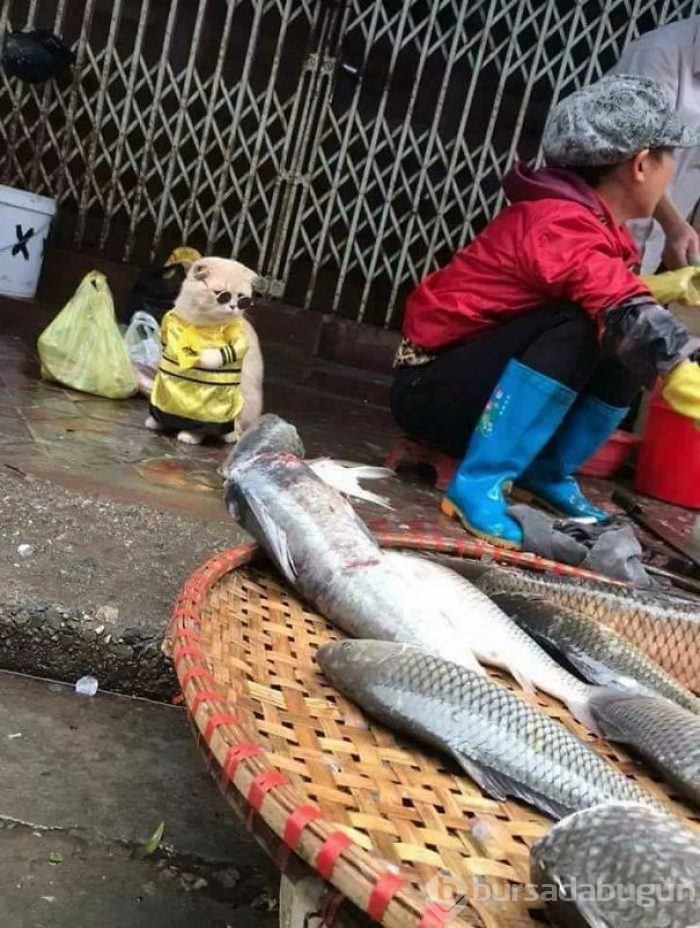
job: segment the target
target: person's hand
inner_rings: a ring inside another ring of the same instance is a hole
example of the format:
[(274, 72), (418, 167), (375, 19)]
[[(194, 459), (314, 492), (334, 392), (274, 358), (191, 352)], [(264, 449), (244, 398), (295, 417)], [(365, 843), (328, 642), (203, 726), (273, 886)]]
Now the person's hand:
[(700, 238), (694, 228), (687, 221), (675, 225), (667, 231), (665, 245), (662, 255), (663, 264), (668, 270), (672, 270), (700, 262)]
[(664, 398), (675, 411), (682, 415), (700, 421), (700, 366), (694, 361), (686, 361), (679, 364), (666, 375), (662, 394)]

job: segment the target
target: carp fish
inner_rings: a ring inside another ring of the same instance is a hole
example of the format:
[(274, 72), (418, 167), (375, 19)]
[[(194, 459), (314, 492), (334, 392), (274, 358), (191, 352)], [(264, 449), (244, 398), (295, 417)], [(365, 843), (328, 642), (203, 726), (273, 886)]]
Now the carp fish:
[(318, 650), (316, 659), (326, 677), (337, 689), (373, 717), (388, 726), (451, 755), (472, 779), (490, 796), (501, 801), (512, 795), (557, 818), (604, 801), (625, 800), (654, 804), (652, 797), (606, 763), (595, 751), (539, 709), (527, 704), (510, 690), (453, 662), (411, 646), (379, 641), (349, 640), (327, 643)]

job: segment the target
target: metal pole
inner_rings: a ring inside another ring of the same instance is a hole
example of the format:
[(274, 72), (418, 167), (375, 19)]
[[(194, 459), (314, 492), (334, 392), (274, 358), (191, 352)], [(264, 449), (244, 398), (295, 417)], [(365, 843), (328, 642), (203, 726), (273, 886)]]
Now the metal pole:
[(105, 205), (103, 195), (94, 177), (98, 146), (101, 139), (101, 127), (110, 76), (110, 70), (115, 51), (115, 42), (121, 19), (122, 0), (114, 0), (106, 46), (104, 52), (103, 64), (96, 104), (94, 118), (88, 142), (88, 154), (85, 166), (83, 186), (79, 206), (79, 216), (74, 241), (77, 248), (81, 245), (84, 237), (90, 200), (90, 192), (92, 187), (99, 202)]
[[(443, 219), (450, 196), (459, 196), (459, 192), (453, 189), (455, 175), (460, 164), (459, 155), (463, 150), (474, 176), (473, 164), (465, 137), (468, 120), (485, 58), (486, 46), (483, 40), (479, 42), (472, 69), (472, 76), (463, 108), (458, 129), (453, 143), (452, 154), (442, 189), (442, 196), (433, 227), (433, 231), (420, 275), (425, 276), (430, 266), (437, 247), (438, 237), (441, 231), (449, 236), (449, 230), (443, 227)], [(483, 34), (490, 34), (500, 6), (500, 0), (491, 0), (484, 25)], [(478, 183), (478, 175), (473, 177), (473, 183)]]
[(167, 167), (150, 256), (152, 262), (159, 246), (168, 207), (177, 215), (177, 207), (171, 195), (171, 190), (175, 169), (180, 159), (179, 146), (185, 121), (188, 116), (187, 110), (190, 87), (195, 67), (195, 62), (201, 36), (203, 22), (208, 0), (199, 0), (189, 57), (185, 71), (182, 90), (180, 97), (180, 108), (172, 141), (172, 148)]
[[(385, 83), (375, 119), (373, 129), (360, 184), (356, 203), (351, 222), (347, 241), (338, 275), (338, 279), (332, 303), (332, 309), (335, 313), (339, 306), (341, 294), (348, 271), (352, 252), (357, 251), (358, 263), (363, 263), (361, 254), (357, 249), (356, 235), (362, 211), (370, 218), (366, 202), (366, 198), (372, 172), (376, 168), (373, 160), (382, 130), (386, 131), (384, 119), (388, 96), (411, 5), (404, 2), (394, 41)], [(360, 319), (362, 315), (362, 308), (360, 308)], [(367, 269), (363, 268), (366, 277)]]
[[(398, 288), (403, 278), (403, 271), (412, 241), (414, 224), (418, 221), (425, 239), (425, 229), (420, 219), (420, 205), (435, 143), (438, 137), (439, 124), (443, 114), (444, 103), (452, 75), (453, 68), (459, 57), (458, 52), (461, 42), (464, 38), (463, 33), (464, 24), (470, 0), (462, 0), (459, 10), (458, 17), (454, 27), (446, 64), (436, 102), (434, 114), (417, 182), (414, 188), (412, 207), (403, 236), (403, 240), (398, 262), (393, 272), (393, 281), (384, 321), (385, 327), (389, 325), (397, 297)], [(466, 46), (461, 50), (464, 55)]]
[(194, 168), (190, 185), (190, 194), (185, 213), (182, 231), (182, 241), (187, 241), (191, 230), (194, 212), (200, 187), (200, 180), (208, 153), (209, 139), (217, 106), (221, 99), (220, 94), (222, 87), (221, 78), (228, 48), (233, 17), (237, 4), (234, 0), (227, 0), (226, 15), (218, 54), (212, 81), (205, 119), (198, 145), (197, 159)]
[[(5, 127), (4, 122), (0, 119), (0, 127), (5, 140), (5, 151), (2, 160), (2, 182), (7, 184), (10, 179), (10, 131)], [(11, 28), (10, 17), (10, 8), (13, 0), (3, 0), (0, 10), (0, 34), (5, 35), (7, 31)], [(18, 102), (15, 95), (15, 88), (5, 72), (5, 68), (0, 68), (0, 74), (8, 97), (13, 110)]]
[(314, 69), (311, 57), (316, 35), (320, 30), (322, 21), (325, 17), (325, 9), (321, 4), (317, 4), (305, 53), (305, 65), (302, 70), (297, 87), (294, 94), (278, 171), (272, 191), (269, 216), (262, 242), (260, 259), (262, 268), (267, 272), (273, 262), (281, 231), (280, 226), (284, 214), (279, 212), (279, 205), (289, 181), (290, 173), (288, 166), (291, 162), (290, 153), (293, 147), (300, 122), (299, 114), (306, 97), (302, 89), (307, 83), (307, 77)]
[[(258, 172), (264, 143), (266, 139), (271, 107), (276, 96), (276, 84), (282, 55), (294, 0), (286, 0), (282, 16), (268, 82), (261, 110), (260, 128), (256, 135), (244, 190), (240, 205), (240, 216), (233, 239), (231, 253), (235, 258), (240, 250), (246, 228), (254, 236), (260, 258), (261, 252), (261, 238), (249, 214), (254, 188), (259, 181)], [(262, 237), (264, 238), (267, 233), (268, 224), (272, 222), (272, 211), (268, 210)], [(224, 169), (228, 174), (230, 169), (227, 161)]]
[[(494, 154), (491, 145), (496, 123), (503, 97), (506, 82), (510, 72), (510, 63), (513, 56), (516, 44), (516, 40), (524, 12), (525, 4), (520, 2), (517, 7), (516, 17), (512, 29), (506, 51), (503, 67), (495, 95), (492, 111), (485, 136), (481, 146), (481, 153), (466, 211), (465, 223), (462, 230), (461, 239), (473, 237), (474, 231), (473, 222), (475, 205), (477, 197), (481, 196), (480, 181), (484, 173), (487, 157)], [(482, 197), (482, 205), (488, 214), (488, 208)]]
[[(367, 274), (358, 309), (358, 322), (364, 318), (366, 307), (380, 254), (383, 249), (384, 234), (393, 205), (393, 199), (399, 173), (403, 166), (404, 150), (412, 128), (412, 119), (419, 88), (423, 75), (440, 6), (436, 1), (431, 7), (427, 23), (423, 28), (423, 39), (413, 85), (409, 99), (390, 176), (387, 190)], [(391, 274), (393, 257), (383, 253), (382, 257), (387, 270)]]
[(215, 202), (212, 221), (207, 240), (207, 251), (211, 251), (217, 239), (220, 218), (226, 193), (229, 168), (238, 136), (240, 119), (246, 93), (249, 89), (249, 78), (259, 32), (261, 19), (265, 8), (265, 0), (254, 0), (254, 17), (247, 49), (239, 82), (235, 106), (231, 119), (229, 134)]
[[(514, 127), (511, 141), (503, 169), (503, 173), (509, 169), (515, 158), (533, 88), (540, 75), (538, 70), (546, 39), (549, 38), (549, 24), (553, 9), (553, 3), (549, 2), (546, 7), (544, 21), (538, 28), (539, 37), (531, 61), (524, 68), (527, 78), (520, 106)], [(501, 210), (505, 197), (502, 187), (497, 195), (494, 211), (495, 215)], [(521, 65), (525, 65), (527, 54), (521, 58)]]
[(56, 172), (55, 194), (58, 201), (62, 200), (65, 187), (68, 182), (77, 201), (77, 187), (73, 184), (69, 168), (69, 154), (73, 144), (81, 149), (81, 144), (78, 139), (74, 137), (74, 129), (80, 91), (84, 61), (88, 51), (88, 38), (95, 6), (95, 0), (85, 0), (85, 7), (83, 13), (83, 18), (76, 56), (73, 78), (66, 109), (66, 117)]
[(146, 190), (147, 176), (146, 171), (150, 158), (154, 156), (154, 146), (153, 142), (157, 118), (160, 112), (159, 107), (166, 71), (168, 67), (168, 59), (179, 4), (179, 0), (171, 0), (163, 38), (162, 54), (158, 65), (152, 103), (143, 148), (138, 174), (138, 178), (125, 246), (124, 259), (128, 261), (134, 246), (136, 229), (140, 216), (141, 206)]
[[(349, 109), (344, 115), (345, 125), (332, 183), (325, 208), (323, 212), (324, 218), (312, 264), (312, 268), (304, 302), (305, 308), (310, 306), (325, 247), (332, 221), (336, 220), (339, 212), (343, 222), (347, 223), (347, 213), (339, 195), (342, 173), (348, 160), (348, 152), (357, 115), (357, 110), (362, 88), (362, 79), (368, 64), (377, 29), (379, 15), (383, 5), (383, 0), (375, 0), (372, 16), (365, 40), (365, 53)], [(325, 155), (321, 149), (321, 156), (325, 161)]]
[[(113, 157), (112, 170), (106, 197), (106, 204), (100, 236), (100, 250), (104, 249), (109, 235), (117, 190), (121, 187), (120, 174), (123, 154), (125, 149), (132, 111), (134, 107), (134, 95), (139, 68), (142, 63), (141, 55), (150, 7), (151, 0), (142, 0), (128, 77), (125, 89), (124, 103), (119, 128), (119, 133)], [(124, 202), (129, 198), (122, 192)]]
[[(303, 224), (314, 168), (322, 140), (333, 91), (336, 65), (348, 12), (347, 5), (335, 7), (336, 17), (328, 22), (327, 27), (329, 42), (333, 42), (333, 47), (324, 50), (320, 76), (318, 83), (317, 111), (313, 116), (315, 130), (307, 156), (305, 151), (301, 154), (295, 165), (297, 200), (293, 208), (287, 210), (287, 216), (293, 216), (294, 221), (290, 237), (285, 249), (286, 259), (280, 276), (284, 281), (288, 279), (296, 252), (297, 242)], [(309, 146), (311, 123), (309, 118), (304, 140), (304, 149)], [(302, 169), (302, 154), (306, 159), (306, 169)], [(322, 82), (325, 82), (325, 91), (321, 97)], [(273, 273), (277, 274), (278, 263)], [(332, 39), (335, 30), (335, 40)]]
[[(53, 81), (48, 81), (43, 88), (39, 110), (39, 118), (37, 124), (37, 132), (34, 153), (32, 160), (30, 179), (30, 189), (36, 191), (39, 185), (40, 173), (44, 174), (46, 193), (52, 194), (45, 170), (43, 170), (43, 158), (45, 150), (50, 110), (50, 101), (56, 85)], [(60, 33), (65, 13), (66, 0), (59, 0), (54, 20), (54, 33)]]

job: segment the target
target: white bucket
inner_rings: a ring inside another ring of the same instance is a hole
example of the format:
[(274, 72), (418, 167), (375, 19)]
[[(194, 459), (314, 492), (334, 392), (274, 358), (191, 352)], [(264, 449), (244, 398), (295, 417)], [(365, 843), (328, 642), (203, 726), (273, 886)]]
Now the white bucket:
[(0, 294), (20, 298), (31, 298), (35, 295), (43, 261), (45, 243), (56, 208), (56, 200), (0, 184)]

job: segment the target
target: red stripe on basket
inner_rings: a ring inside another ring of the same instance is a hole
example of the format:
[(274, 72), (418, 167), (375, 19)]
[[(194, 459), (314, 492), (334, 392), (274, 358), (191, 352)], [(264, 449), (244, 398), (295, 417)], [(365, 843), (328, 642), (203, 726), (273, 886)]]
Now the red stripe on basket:
[(276, 787), (288, 785), (289, 781), (285, 775), (279, 771), (275, 770), (260, 772), (253, 779), (251, 783), (247, 798), (249, 803), (255, 811), (260, 811), (263, 800), (268, 791)]
[(203, 701), (223, 701), (223, 696), (218, 692), (211, 690), (203, 690), (195, 693), (188, 710), (194, 715)]
[(385, 873), (377, 882), (372, 889), (367, 907), (367, 912), (371, 918), (377, 921), (381, 920), (388, 906), (405, 881), (403, 877), (397, 874), (389, 873)]
[(224, 773), (229, 781), (233, 780), (238, 766), (241, 761), (248, 758), (261, 755), (263, 751), (262, 747), (257, 744), (250, 743), (235, 745), (230, 748), (227, 754), (223, 767)]
[(316, 868), (320, 876), (326, 879), (330, 878), (336, 862), (341, 853), (352, 843), (350, 839), (344, 832), (333, 832), (324, 842), (319, 851), (316, 862)]
[(285, 844), (290, 848), (294, 848), (299, 840), (302, 832), (311, 822), (321, 817), (321, 812), (316, 808), (310, 805), (301, 805), (294, 810), (289, 816), (286, 822), (282, 839)]
[(189, 620), (197, 624), (201, 624), (201, 618), (198, 611), (196, 612), (189, 607), (180, 606), (175, 608), (172, 617), (174, 620), (185, 619)]
[(201, 648), (188, 645), (175, 649), (172, 660), (176, 668), (179, 662), (183, 657), (188, 656), (202, 658), (204, 658), (204, 654)]
[(183, 675), (180, 682), (183, 689), (192, 679), (196, 678), (205, 679), (213, 683), (215, 682), (212, 673), (202, 667), (194, 667), (187, 670)]
[(229, 724), (234, 725), (238, 724), (239, 720), (238, 716), (232, 714), (222, 713), (217, 713), (209, 718), (205, 727), (203, 738), (208, 742), (210, 741), (215, 730), (223, 724)]
[(197, 630), (179, 628), (173, 636), (173, 641), (180, 639), (192, 640), (197, 642), (201, 641), (201, 633)]

